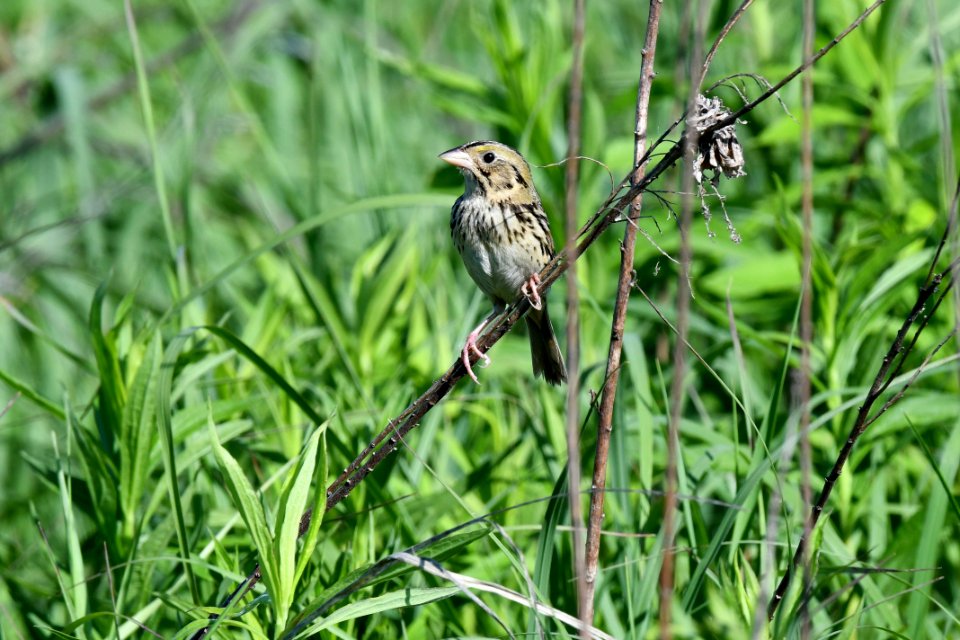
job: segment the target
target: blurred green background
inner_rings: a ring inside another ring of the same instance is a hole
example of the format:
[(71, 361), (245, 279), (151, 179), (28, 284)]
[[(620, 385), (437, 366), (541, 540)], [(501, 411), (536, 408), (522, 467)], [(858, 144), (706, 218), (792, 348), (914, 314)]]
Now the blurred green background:
[[(333, 476), (395, 415), (450, 365), (469, 329), (489, 310), (450, 243), (448, 215), (463, 182), (436, 154), (471, 139), (494, 138), (520, 148), (531, 164), (558, 243), (563, 242), (563, 166), (565, 150), (573, 2), (444, 1), (134, 2), (129, 20), (120, 1), (7, 0), (0, 5), (0, 426), (0, 625), (4, 637), (146, 637), (134, 620), (162, 637), (186, 637), (256, 562), (255, 542), (228, 491), (235, 481), (212, 448), (211, 428), (259, 494), (268, 523), (286, 521), (280, 489), (318, 421), (327, 418), (325, 459)], [(748, 175), (718, 185), (742, 243), (732, 243), (714, 197), (710, 225), (694, 218), (691, 343), (706, 360), (689, 367), (680, 444), (680, 505), (673, 637), (794, 637), (800, 634), (795, 592), (774, 625), (754, 623), (803, 528), (798, 463), (781, 455), (799, 417), (781, 372), (800, 362), (794, 325), (800, 283), (800, 102), (797, 82), (748, 116), (740, 129)], [(817, 490), (896, 331), (912, 305), (946, 221), (960, 126), (960, 7), (950, 0), (891, 1), (815, 67), (813, 478)], [(488, 512), (504, 510), (425, 554), (453, 571), (537, 597), (566, 612), (576, 612), (569, 521), (557, 479), (565, 477), (564, 393), (531, 378), (527, 339), (518, 332), (496, 346), (480, 387), (462, 382), (393, 456), (325, 519), (285, 620), (278, 597), (260, 599), (242, 617), (217, 629), (221, 637), (281, 637), (370, 564)], [(959, 398), (954, 340), (893, 410), (872, 426), (854, 451), (816, 535), (811, 637), (949, 638), (960, 634)], [(656, 635), (666, 414), (672, 334), (640, 295), (631, 301), (614, 429), (595, 624), (617, 639)], [(301, 633), (340, 638), (436, 638), (574, 634), (554, 619), (491, 593), (478, 592), (496, 618), (444, 580), (412, 568), (352, 592)], [(634, 108), (647, 3), (587, 1), (583, 155), (578, 218), (585, 222), (610, 189), (631, 167)], [(801, 4), (757, 0), (720, 49), (706, 84), (735, 73), (757, 73), (774, 83), (800, 61)], [(580, 262), (583, 412), (602, 383), (622, 231), (619, 223)], [(649, 124), (655, 137), (677, 118), (684, 101), (692, 3), (665, 4)], [(642, 239), (635, 260), (638, 284), (672, 320), (678, 269)], [(678, 255), (678, 235), (670, 207), (648, 195), (641, 225), (668, 254)], [(863, 1), (816, 2), (818, 48), (862, 11)], [(933, 318), (906, 372), (954, 326), (955, 310), (944, 307)], [(705, 31), (709, 44), (736, 4), (711, 1)], [(582, 472), (592, 473), (595, 415), (582, 431)], [(679, 174), (668, 174), (655, 188), (677, 210)], [(552, 314), (562, 336), (564, 280), (554, 288)], [(726, 87), (717, 94), (735, 109), (743, 101)], [(740, 91), (755, 97), (763, 88), (741, 77)]]

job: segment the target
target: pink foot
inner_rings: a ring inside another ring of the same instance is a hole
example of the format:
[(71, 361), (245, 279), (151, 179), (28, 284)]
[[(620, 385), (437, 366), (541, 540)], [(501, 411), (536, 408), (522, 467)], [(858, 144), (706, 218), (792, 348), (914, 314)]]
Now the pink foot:
[(479, 329), (472, 332), (469, 336), (461, 352), (461, 356), (462, 362), (469, 376), (478, 386), (480, 383), (473, 371), (470, 361), (471, 354), (474, 354), (485, 363), (481, 366), (488, 366), (491, 362), (489, 357), (485, 353), (481, 352), (477, 346), (477, 341), (480, 332)]
[(533, 309), (538, 310), (542, 310), (542, 301), (537, 288), (541, 281), (538, 273), (534, 273), (529, 278), (521, 287), (521, 293), (528, 298), (530, 304)]

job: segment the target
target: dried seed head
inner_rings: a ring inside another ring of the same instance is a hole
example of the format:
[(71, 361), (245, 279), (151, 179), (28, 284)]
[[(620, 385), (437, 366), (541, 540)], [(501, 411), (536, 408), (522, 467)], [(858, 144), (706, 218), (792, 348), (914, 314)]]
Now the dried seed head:
[[(728, 178), (736, 178), (745, 175), (743, 150), (737, 138), (735, 127), (741, 121), (716, 129), (710, 129), (731, 115), (719, 98), (708, 98), (698, 94), (694, 114), (686, 120), (688, 128), (697, 131), (697, 153), (693, 161), (692, 174), (697, 183), (697, 193), (701, 202), (701, 210), (705, 220), (709, 237), (714, 238), (715, 234), (710, 228), (711, 212), (707, 202), (708, 192), (712, 192), (716, 197), (721, 207), (730, 238), (735, 243), (739, 243), (741, 239), (730, 218), (724, 204), (724, 198), (717, 187), (721, 173)], [(704, 181), (704, 174), (708, 171), (713, 172)]]
[(693, 174), (698, 184), (702, 184), (704, 171), (710, 170), (714, 173), (710, 180), (714, 184), (721, 173), (728, 178), (735, 178), (745, 175), (743, 168), (745, 163), (743, 152), (735, 131), (735, 123), (708, 133), (708, 129), (731, 114), (719, 98), (708, 98), (699, 94), (693, 117), (688, 118), (688, 127), (694, 129), (700, 134), (698, 138), (698, 152), (694, 161)]

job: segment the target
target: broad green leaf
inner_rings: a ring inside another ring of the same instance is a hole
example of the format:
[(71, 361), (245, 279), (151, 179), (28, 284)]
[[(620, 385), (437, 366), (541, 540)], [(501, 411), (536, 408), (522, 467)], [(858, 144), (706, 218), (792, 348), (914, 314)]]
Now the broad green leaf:
[(307, 638), (313, 635), (340, 623), (354, 619), (413, 606), (417, 606), (427, 604), (451, 597), (461, 592), (459, 587), (418, 588), (406, 588), (402, 590), (392, 591), (382, 595), (368, 598), (347, 605), (337, 610), (330, 615), (316, 621), (300, 630), (295, 635), (284, 637), (297, 638)]
[(100, 378), (99, 409), (102, 415), (103, 435), (110, 440), (117, 438), (121, 430), (123, 409), (126, 402), (126, 391), (115, 347), (111, 338), (103, 333), (102, 309), (106, 292), (106, 281), (97, 288), (90, 308), (89, 323), (89, 332)]
[[(274, 553), (277, 563), (277, 591), (273, 595), (279, 626), (283, 626), (293, 600), (300, 571), (298, 571), (297, 544), (301, 520), (306, 510), (308, 498), (312, 485), (315, 492), (325, 497), (326, 489), (324, 485), (314, 486), (314, 473), (317, 463), (318, 444), (326, 427), (326, 422), (314, 431), (300, 457), (297, 465), (282, 491), (277, 516), (276, 534), (273, 542)], [(322, 510), (314, 515), (320, 520), (323, 514)]]
[(123, 424), (120, 441), (120, 492), (124, 521), (124, 536), (131, 541), (136, 533), (138, 517), (138, 508), (142, 500), (147, 479), (152, 471), (149, 461), (155, 430), (157, 396), (156, 391), (161, 365), (161, 340), (159, 334), (155, 333), (147, 346), (146, 351), (129, 392), (129, 397), (123, 412)]
[(208, 424), (211, 445), (219, 467), (224, 477), (224, 484), (243, 520), (253, 540), (258, 553), (259, 564), (264, 583), (275, 599), (273, 604), (278, 605), (277, 597), (285, 593), (284, 587), (280, 582), (279, 562), (271, 533), (268, 527), (266, 517), (257, 495), (236, 460), (219, 442), (215, 426), (212, 422)]
[(294, 577), (294, 585), (299, 584), (304, 571), (309, 563), (317, 544), (319, 532), (326, 511), (328, 479), (328, 465), (326, 441), (326, 428), (329, 423), (329, 420), (316, 430), (319, 434), (319, 445), (315, 452), (318, 464), (315, 465), (315, 471), (312, 483), (314, 494), (311, 522), (303, 537), (303, 542)]

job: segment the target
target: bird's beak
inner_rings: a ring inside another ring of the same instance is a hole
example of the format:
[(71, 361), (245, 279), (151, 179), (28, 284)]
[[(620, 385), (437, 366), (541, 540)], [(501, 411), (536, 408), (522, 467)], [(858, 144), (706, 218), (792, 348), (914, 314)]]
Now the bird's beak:
[(470, 156), (458, 147), (445, 152), (439, 155), (440, 159), (456, 167), (464, 169), (472, 169), (474, 165)]

